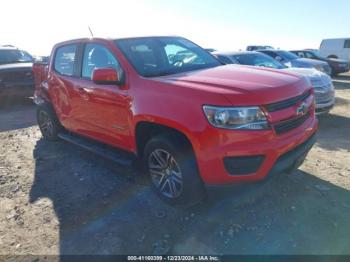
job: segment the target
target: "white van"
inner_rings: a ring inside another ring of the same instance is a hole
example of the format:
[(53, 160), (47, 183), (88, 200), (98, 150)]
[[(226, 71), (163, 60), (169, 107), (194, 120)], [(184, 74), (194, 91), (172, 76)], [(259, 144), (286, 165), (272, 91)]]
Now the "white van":
[(338, 38), (336, 39), (323, 39), (321, 43), (319, 52), (320, 56), (330, 58), (336, 58), (343, 59), (349, 61), (350, 61), (350, 38)]

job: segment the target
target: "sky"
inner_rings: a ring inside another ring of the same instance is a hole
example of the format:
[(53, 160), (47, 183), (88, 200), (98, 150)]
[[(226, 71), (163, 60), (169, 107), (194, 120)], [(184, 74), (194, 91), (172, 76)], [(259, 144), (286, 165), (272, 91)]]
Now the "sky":
[(279, 49), (318, 48), (323, 38), (350, 37), (350, 0), (344, 0), (237, 0), (119, 0), (26, 0), (5, 0), (1, 3), (0, 28), (0, 44), (12, 44), (35, 55), (49, 55), (52, 47), (55, 43), (71, 39), (83, 37), (90, 37), (89, 25), (95, 37), (111, 37), (116, 38), (134, 36), (161, 35), (177, 35), (185, 37), (206, 48), (213, 48), (224, 51), (233, 51), (243, 49), (248, 45), (271, 45)]

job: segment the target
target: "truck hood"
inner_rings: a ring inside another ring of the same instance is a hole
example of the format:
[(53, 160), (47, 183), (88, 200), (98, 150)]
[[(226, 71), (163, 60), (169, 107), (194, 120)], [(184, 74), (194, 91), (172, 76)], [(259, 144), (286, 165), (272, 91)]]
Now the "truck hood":
[[(237, 65), (226, 65), (208, 69), (195, 71), (173, 75), (154, 78), (154, 80), (170, 84), (193, 89), (204, 92), (219, 94), (223, 95), (231, 105), (262, 105), (281, 101), (301, 94), (309, 88), (307, 80), (303, 76), (283, 70), (279, 70), (249, 66)], [(208, 103), (210, 103), (210, 97), (208, 97)]]
[(0, 64), (0, 71), (8, 70), (27, 69), (32, 68), (33, 63), (11, 63), (9, 64)]

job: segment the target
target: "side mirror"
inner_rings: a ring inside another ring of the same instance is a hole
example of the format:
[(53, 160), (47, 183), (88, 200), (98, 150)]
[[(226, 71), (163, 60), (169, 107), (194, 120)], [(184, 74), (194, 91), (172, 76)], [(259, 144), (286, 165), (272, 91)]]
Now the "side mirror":
[(99, 84), (106, 84), (104, 85), (113, 84), (121, 84), (121, 78), (116, 70), (112, 68), (96, 68), (98, 69), (94, 69), (91, 79), (94, 83)]

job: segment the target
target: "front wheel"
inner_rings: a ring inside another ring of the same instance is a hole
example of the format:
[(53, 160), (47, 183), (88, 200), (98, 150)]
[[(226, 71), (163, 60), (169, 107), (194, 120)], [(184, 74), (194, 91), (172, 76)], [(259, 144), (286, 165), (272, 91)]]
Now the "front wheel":
[(161, 199), (171, 205), (190, 206), (200, 202), (203, 198), (205, 193), (203, 184), (199, 174), (195, 158), (192, 149), (188, 146), (184, 146), (184, 141), (179, 141), (176, 137), (172, 137), (168, 135), (160, 135), (150, 140), (146, 145), (143, 158), (145, 168), (150, 178), (152, 186)]

